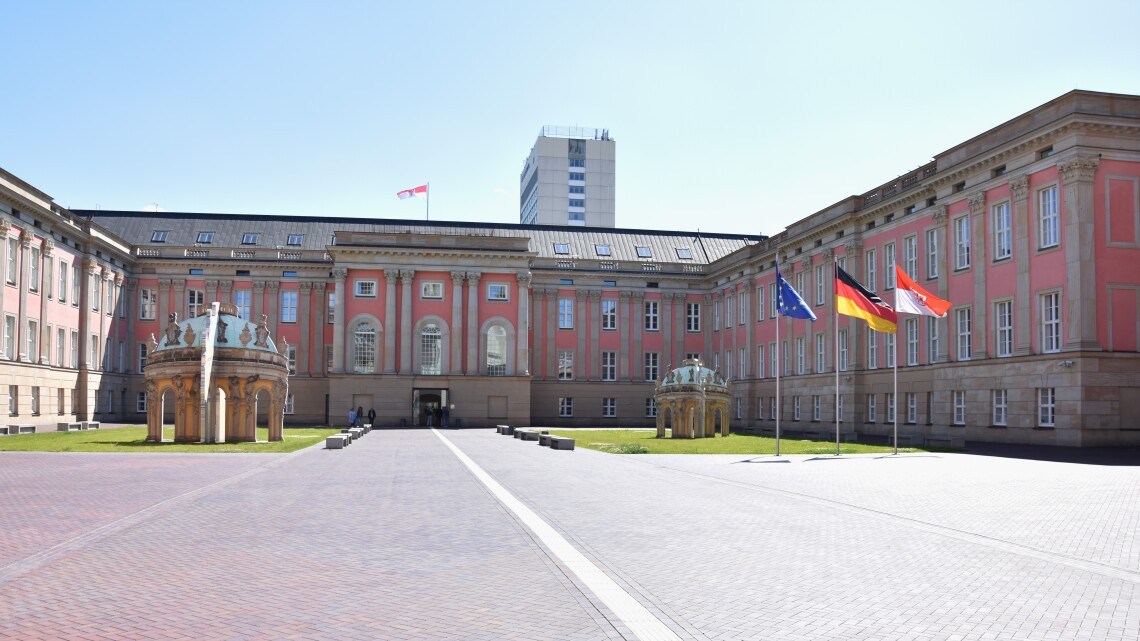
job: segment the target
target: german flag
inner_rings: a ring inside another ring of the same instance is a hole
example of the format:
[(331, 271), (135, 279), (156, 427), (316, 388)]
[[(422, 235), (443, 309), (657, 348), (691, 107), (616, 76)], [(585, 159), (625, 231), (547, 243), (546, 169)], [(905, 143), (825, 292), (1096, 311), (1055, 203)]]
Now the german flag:
[(897, 314), (892, 308), (874, 293), (869, 291), (836, 264), (836, 276), (835, 289), (837, 301), (837, 311), (841, 314), (857, 317), (867, 321), (871, 329), (885, 333), (897, 333)]

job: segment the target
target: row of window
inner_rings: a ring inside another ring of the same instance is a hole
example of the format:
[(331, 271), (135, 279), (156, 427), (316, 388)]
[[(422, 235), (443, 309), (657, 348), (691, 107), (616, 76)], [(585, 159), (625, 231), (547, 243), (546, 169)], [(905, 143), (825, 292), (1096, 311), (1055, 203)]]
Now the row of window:
[[(195, 243), (200, 244), (209, 244), (213, 243), (216, 231), (198, 231)], [(242, 245), (257, 245), (261, 234), (254, 232), (246, 232), (242, 234)], [(163, 243), (167, 242), (170, 230), (154, 230), (152, 234), (151, 242), (158, 243)], [(287, 245), (292, 246), (299, 246), (303, 244), (304, 234), (287, 234)]]
[[(27, 319), (23, 354), (30, 362), (39, 363), (42, 356), (47, 364), (55, 367), (76, 369), (80, 367), (79, 356), (79, 334), (77, 330), (58, 327), (46, 326), (41, 337), (38, 319)], [(92, 334), (90, 338), (90, 368), (127, 373), (126, 344), (122, 339), (117, 341), (117, 351), (112, 351), (116, 340), (109, 337), (100, 342), (99, 334)], [(7, 360), (18, 360), (21, 354), (16, 343), (16, 334), (17, 318), (12, 315), (5, 315), (3, 329), (3, 352), (0, 357)], [(40, 353), (41, 339), (43, 343), (44, 354)], [(138, 371), (142, 371), (141, 359)], [(145, 343), (143, 347), (145, 358)]]
[[(416, 373), (422, 375), (444, 375), (443, 358), (445, 353), (444, 334), (442, 329), (437, 323), (427, 322), (422, 325), (419, 332), (418, 359)], [(352, 332), (352, 372), (360, 374), (377, 373), (378, 355), (377, 330), (367, 321), (356, 325)], [(490, 376), (502, 376), (507, 374), (508, 336), (507, 329), (498, 323), (487, 328), (482, 359), (483, 371)], [(329, 372), (334, 369), (332, 346), (326, 346), (326, 354)], [(291, 355), (290, 372), (295, 373), (295, 355)]]
[[(571, 255), (571, 243), (553, 243), (553, 247), (555, 255)], [(595, 253), (597, 256), (606, 257), (612, 256), (612, 249), (610, 245), (606, 244), (594, 244)], [(677, 258), (681, 260), (692, 260), (693, 257), (691, 249), (686, 247), (674, 247)], [(640, 258), (653, 258), (652, 248), (648, 246), (640, 246), (634, 245), (636, 255)], [(583, 201), (571, 200), (569, 205), (581, 207)]]
[[(79, 264), (68, 264), (64, 259), (58, 260), (58, 280), (54, 275), (56, 261), (49, 257), (41, 261), (41, 248), (32, 246), (29, 250), (29, 266), (28, 291), (41, 294), (64, 304), (68, 302), (69, 292), (72, 306), (78, 308), (80, 296), (81, 273)], [(90, 298), (93, 311), (99, 311), (101, 305), (108, 315), (112, 315), (117, 308), (120, 317), (124, 317), (123, 298), (116, 295), (121, 290), (109, 281), (105, 287), (103, 278), (92, 278)], [(18, 257), (18, 239), (9, 236), (8, 241), (5, 280), (8, 285), (16, 286), (19, 278)]]
[[(1035, 389), (1037, 409), (1036, 427), (1055, 428), (1056, 406), (1056, 388)], [(1005, 389), (991, 390), (990, 426), (1007, 428), (1009, 392)], [(951, 394), (953, 410), (952, 424), (962, 426), (967, 424), (966, 391), (954, 389)], [(879, 395), (866, 393), (864, 401), (865, 412), (864, 423), (880, 423)], [(914, 393), (904, 393), (904, 424), (918, 424), (918, 395)], [(895, 394), (886, 392), (883, 396), (883, 423), (894, 424), (896, 417)], [(806, 397), (793, 396), (784, 400), (782, 413), (789, 412), (793, 421), (802, 421), (801, 400)], [(810, 399), (811, 422), (819, 422), (823, 419), (822, 414), (823, 397), (814, 394)], [(767, 419), (774, 421), (777, 417), (776, 397), (767, 397)], [(765, 399), (759, 396), (756, 400), (756, 418), (762, 421), (765, 417)], [(843, 423), (843, 396), (839, 396), (838, 404), (839, 420)], [(742, 418), (741, 399), (736, 398), (736, 419)], [(930, 407), (932, 393), (927, 391), (926, 408)], [(836, 415), (832, 414), (827, 420), (834, 420)], [(926, 422), (930, 423), (929, 413)]]
[[(574, 401), (573, 397), (561, 397), (558, 401), (558, 413), (559, 417), (569, 418), (574, 416)], [(607, 397), (601, 399), (602, 404), (601, 409), (601, 416), (607, 418), (613, 418), (617, 416), (617, 405), (616, 398)], [(657, 410), (653, 398), (645, 398), (645, 418), (655, 418), (657, 415)]]

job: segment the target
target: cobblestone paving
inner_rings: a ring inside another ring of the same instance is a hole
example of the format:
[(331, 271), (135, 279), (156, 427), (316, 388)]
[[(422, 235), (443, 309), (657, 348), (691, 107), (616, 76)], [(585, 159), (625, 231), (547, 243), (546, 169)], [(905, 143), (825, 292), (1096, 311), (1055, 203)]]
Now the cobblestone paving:
[[(440, 432), (565, 537), (682, 639), (1121, 639), (1140, 639), (1140, 465), (1108, 467), (959, 455), (841, 458), (714, 456), (614, 456), (586, 450), (553, 451), (482, 429)], [(0, 454), (0, 639), (565, 639), (630, 639), (627, 628), (489, 494), (429, 430), (376, 431), (342, 452), (311, 449), (287, 456)]]

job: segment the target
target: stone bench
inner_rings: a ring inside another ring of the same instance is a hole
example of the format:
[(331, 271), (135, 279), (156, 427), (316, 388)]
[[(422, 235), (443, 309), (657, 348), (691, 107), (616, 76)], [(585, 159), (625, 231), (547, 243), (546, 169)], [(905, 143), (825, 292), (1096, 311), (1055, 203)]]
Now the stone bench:
[(350, 435), (342, 433), (342, 434), (327, 435), (325, 443), (326, 449), (342, 449), (351, 443), (352, 439)]
[(83, 429), (82, 422), (58, 422), (57, 425), (57, 431), (78, 431)]
[(363, 425), (363, 429), (365, 434), (367, 434), (371, 432), (373, 428), (372, 424), (368, 423)]
[(574, 448), (575, 442), (573, 438), (558, 436), (549, 436), (550, 444), (550, 448), (554, 450), (573, 450)]
[(100, 422), (94, 421), (85, 421), (80, 423), (81, 427), (80, 429), (85, 430), (93, 429), (96, 430), (100, 429)]
[(35, 425), (19, 425), (9, 424), (8, 426), (10, 434), (32, 434), (36, 432), (36, 428)]
[(353, 441), (354, 440), (361, 438), (365, 433), (363, 428), (358, 427), (354, 427), (349, 429), (349, 433), (352, 437)]
[(521, 440), (526, 441), (538, 441), (540, 435), (538, 431), (534, 430), (524, 430), (520, 431), (516, 430), (516, 434), (521, 434)]
[(0, 425), (0, 435), (8, 435), (10, 431), (10, 429), (8, 425)]
[(506, 425), (497, 425), (496, 428), (497, 433), (502, 435), (506, 435), (510, 434), (510, 426)]
[(549, 446), (551, 442), (551, 436), (548, 432), (540, 433), (538, 441), (540, 446)]

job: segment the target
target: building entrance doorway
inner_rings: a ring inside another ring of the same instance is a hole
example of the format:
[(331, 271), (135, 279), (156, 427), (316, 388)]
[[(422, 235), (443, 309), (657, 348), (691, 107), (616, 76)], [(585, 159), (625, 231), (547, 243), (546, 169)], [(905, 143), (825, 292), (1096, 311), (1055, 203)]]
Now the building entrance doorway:
[(448, 389), (414, 389), (413, 394), (413, 405), (412, 409), (414, 425), (419, 426), (441, 427), (444, 421), (445, 411), (448, 407)]

